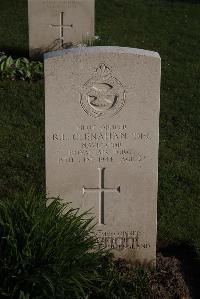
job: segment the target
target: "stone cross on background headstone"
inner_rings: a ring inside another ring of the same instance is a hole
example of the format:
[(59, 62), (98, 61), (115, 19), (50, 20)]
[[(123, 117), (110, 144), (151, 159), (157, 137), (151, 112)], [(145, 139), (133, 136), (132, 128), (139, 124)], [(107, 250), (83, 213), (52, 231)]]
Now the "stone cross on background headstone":
[(120, 195), (120, 186), (116, 188), (106, 188), (104, 185), (104, 176), (105, 168), (98, 168), (99, 174), (99, 187), (97, 188), (87, 188), (83, 187), (83, 194), (87, 193), (88, 192), (96, 193), (97, 191), (99, 194), (99, 223), (100, 225), (105, 224), (104, 213), (104, 193), (115, 192), (119, 193)]
[[(160, 58), (158, 53), (137, 49), (114, 47), (88, 47), (86, 48), (74, 48), (45, 54), (45, 74), (46, 172), (46, 189), (49, 197), (60, 197), (82, 211), (92, 211), (97, 223), (95, 230), (98, 239), (99, 245), (112, 250), (115, 256), (146, 264), (155, 263), (156, 253), (157, 213), (158, 159), (159, 133), (160, 74)], [(98, 193), (99, 200), (95, 199)]]
[[(29, 33), (29, 55), (32, 57), (42, 56), (43, 53), (57, 50), (66, 46), (77, 45), (83, 42), (93, 40), (95, 33), (95, 0), (28, 0), (28, 11)], [(58, 29), (60, 29), (60, 35), (58, 35)]]
[(60, 12), (60, 24), (50, 24), (50, 27), (53, 28), (55, 27), (60, 29), (60, 34), (61, 48), (63, 48), (64, 44), (64, 29), (67, 28), (72, 28), (73, 26), (73, 24), (67, 25), (64, 24), (64, 12)]

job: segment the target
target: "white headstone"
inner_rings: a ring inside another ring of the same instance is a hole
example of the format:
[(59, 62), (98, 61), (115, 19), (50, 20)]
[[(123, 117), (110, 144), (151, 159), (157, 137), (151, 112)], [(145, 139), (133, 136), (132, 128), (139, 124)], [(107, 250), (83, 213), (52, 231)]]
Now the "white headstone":
[(32, 57), (41, 55), (42, 53), (59, 49), (71, 45), (76, 45), (80, 43), (87, 42), (94, 38), (95, 10), (95, 0), (28, 0), (29, 29), (29, 52)]
[(148, 51), (128, 48), (110, 47), (93, 47), (82, 49), (73, 49), (49, 53), (45, 55), (46, 132), (46, 182), (47, 192), (49, 197), (59, 196), (67, 202), (72, 202), (73, 207), (78, 207), (85, 211), (91, 209), (96, 217), (97, 224), (96, 231), (99, 241), (104, 247), (112, 249), (116, 257), (120, 257), (143, 263), (155, 263), (156, 253), (158, 160), (159, 130), (160, 76), (160, 58), (157, 53)]

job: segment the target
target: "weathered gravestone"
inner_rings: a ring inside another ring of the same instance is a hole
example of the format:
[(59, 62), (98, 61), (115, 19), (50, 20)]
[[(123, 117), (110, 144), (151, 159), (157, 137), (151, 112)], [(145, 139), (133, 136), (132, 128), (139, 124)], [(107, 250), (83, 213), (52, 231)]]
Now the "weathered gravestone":
[(128, 48), (110, 47), (93, 47), (82, 49), (72, 49), (49, 53), (45, 55), (46, 130), (46, 179), (47, 193), (49, 197), (59, 196), (68, 202), (72, 202), (73, 206), (82, 210), (92, 210), (96, 216), (97, 225), (96, 230), (99, 242), (105, 247), (112, 249), (116, 257), (122, 257), (143, 263), (154, 263), (156, 255), (156, 239), (158, 160), (159, 128), (160, 67), (160, 58), (157, 53), (148, 51)]
[(45, 52), (56, 50), (72, 44), (76, 45), (82, 42), (90, 41), (94, 37), (95, 9), (95, 0), (28, 0), (29, 29), (29, 52), (31, 57), (38, 56)]

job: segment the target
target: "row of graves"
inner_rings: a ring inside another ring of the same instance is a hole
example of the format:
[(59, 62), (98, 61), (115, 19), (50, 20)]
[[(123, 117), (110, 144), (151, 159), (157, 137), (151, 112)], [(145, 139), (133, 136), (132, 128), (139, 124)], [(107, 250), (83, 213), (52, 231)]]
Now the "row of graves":
[(77, 45), (92, 40), (95, 34), (95, 0), (29, 0), (29, 45), (31, 57), (38, 57), (44, 54), (45, 82), (46, 188), (48, 198), (59, 197), (81, 211), (90, 211), (94, 217), (96, 235), (100, 246), (111, 250), (116, 258), (120, 257), (141, 264), (156, 265), (157, 206), (159, 127), (160, 87), (161, 66), (159, 54), (151, 51), (123, 47), (77, 47)]

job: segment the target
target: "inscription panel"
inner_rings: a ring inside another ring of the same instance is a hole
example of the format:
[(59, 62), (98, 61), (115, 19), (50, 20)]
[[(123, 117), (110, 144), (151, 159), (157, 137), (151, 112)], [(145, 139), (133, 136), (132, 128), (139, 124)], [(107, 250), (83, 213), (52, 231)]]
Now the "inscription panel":
[[(75, 132), (74, 132), (69, 136), (62, 132), (57, 133), (53, 133), (51, 137), (51, 141), (55, 143), (59, 143), (66, 147), (66, 152), (65, 156), (58, 157), (58, 163), (84, 163), (88, 162), (93, 163), (95, 160), (100, 161), (122, 163), (139, 163), (145, 160), (146, 156), (141, 152), (136, 152), (137, 143), (142, 142), (144, 145), (151, 141), (151, 134), (148, 132), (143, 133), (139, 132), (132, 132), (130, 128), (128, 131), (128, 124), (104, 125), (99, 128), (95, 126), (89, 125), (81, 125), (77, 127)], [(136, 145), (130, 148), (129, 146), (129, 142)], [(70, 147), (67, 146), (70, 142)]]
[(141, 243), (140, 237), (141, 233), (139, 231), (135, 231), (109, 232), (103, 232), (99, 230), (96, 235), (98, 240), (99, 248), (108, 249), (122, 250), (127, 249), (132, 249), (137, 250), (142, 248), (143, 249), (147, 249), (151, 247), (151, 245), (147, 243)]
[(59, 1), (55, 0), (43, 0), (41, 1), (45, 8), (53, 8), (62, 9), (63, 7), (68, 8), (78, 8), (78, 7), (81, 3), (83, 1), (79, 0), (72, 0), (68, 1), (64, 0)]
[(78, 207), (82, 210), (90, 210), (91, 215), (95, 216), (97, 238), (100, 247), (111, 249), (116, 256), (148, 263), (155, 262), (156, 250), (156, 213), (158, 150), (160, 62), (159, 56), (150, 52), (119, 48), (94, 47), (90, 48), (64, 51), (57, 56), (49, 54), (45, 56), (46, 116), (46, 171), (47, 191), (50, 197), (59, 196), (66, 201), (71, 203), (74, 208)]

